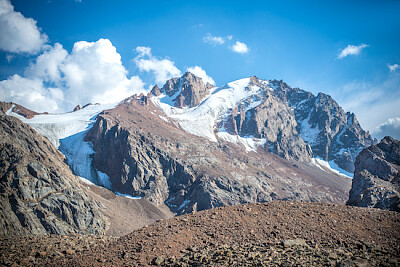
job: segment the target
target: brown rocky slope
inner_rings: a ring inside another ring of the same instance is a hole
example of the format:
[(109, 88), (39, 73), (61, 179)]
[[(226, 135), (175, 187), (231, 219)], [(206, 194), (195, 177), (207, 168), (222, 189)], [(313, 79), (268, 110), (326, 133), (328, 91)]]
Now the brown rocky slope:
[(125, 234), (157, 220), (169, 218), (173, 215), (161, 206), (156, 206), (144, 199), (128, 199), (121, 196), (117, 196), (112, 192), (94, 185), (83, 183), (75, 176), (64, 162), (64, 156), (52, 146), (49, 140), (40, 135), (33, 129), (16, 118), (0, 114), (0, 235), (31, 235), (80, 233), (87, 234), (106, 234), (118, 236)]
[(224, 207), (184, 215), (166, 220), (162, 220), (118, 239), (99, 239), (92, 237), (86, 239), (91, 245), (85, 244), (85, 238), (81, 236), (38, 238), (36, 243), (19, 239), (3, 238), (1, 244), (2, 264), (8, 264), (25, 262), (33, 265), (74, 266), (144, 266), (153, 264), (183, 266), (193, 265), (198, 266), (225, 266), (229, 265), (240, 266), (285, 266), (295, 264), (305, 266), (395, 266), (400, 264), (400, 213), (385, 210), (328, 204), (281, 201), (274, 201), (263, 204), (252, 204)]

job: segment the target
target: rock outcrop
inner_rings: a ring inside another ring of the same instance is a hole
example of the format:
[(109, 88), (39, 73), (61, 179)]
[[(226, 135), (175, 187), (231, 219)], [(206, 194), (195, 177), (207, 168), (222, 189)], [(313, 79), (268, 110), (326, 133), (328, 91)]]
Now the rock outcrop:
[(352, 173), (354, 170), (354, 162), (357, 156), (363, 148), (376, 143), (369, 133), (363, 130), (357, 120), (353, 113), (346, 112), (328, 95), (320, 93), (316, 96), (309, 92), (296, 88), (292, 88), (282, 81), (274, 80), (270, 82), (276, 95), (294, 109), (295, 118), (297, 122), (297, 130), (305, 142), (311, 146), (314, 157), (319, 157), (326, 161), (333, 161), (341, 168)]
[(400, 211), (400, 141), (394, 139), (390, 137), (385, 137), (380, 143), (364, 149), (357, 157), (355, 164), (355, 169), (352, 187), (347, 204), (353, 206), (370, 207)]
[(17, 114), (29, 119), (34, 117), (34, 116), (40, 114), (24, 107), (20, 105), (10, 102), (4, 102), (0, 101), (0, 114), (6, 115), (5, 114), (9, 111), (11, 111)]
[(312, 154), (311, 148), (303, 140), (298, 133), (296, 128), (297, 124), (294, 113), (287, 104), (281, 101), (270, 88), (268, 83), (264, 83), (256, 77), (252, 76), (250, 80), (249, 90), (255, 90), (250, 87), (255, 87), (260, 92), (255, 95), (252, 95), (240, 101), (234, 109), (230, 110), (228, 116), (225, 116), (219, 126), (220, 131), (222, 129), (233, 135), (238, 135), (242, 137), (253, 137), (267, 140), (265, 146), (267, 150), (276, 154), (286, 159), (292, 159), (304, 161), (310, 161)]
[(76, 233), (97, 234), (105, 234), (108, 223), (106, 217), (102, 214), (98, 206), (84, 191), (79, 185), (77, 177), (72, 174), (67, 165), (63, 162), (64, 156), (52, 146), (50, 142), (30, 127), (19, 120), (10, 116), (0, 115), (0, 229), (0, 235), (19, 234), (45, 234), (49, 233), (62, 234)]
[(179, 108), (188, 107), (193, 107), (197, 106), (206, 95), (209, 94), (209, 90), (213, 87), (210, 83), (205, 84), (202, 79), (187, 71), (182, 77), (178, 78), (174, 78), (167, 81), (164, 86), (160, 89), (157, 85), (153, 87), (151, 93), (156, 96), (163, 94), (171, 98), (171, 100), (174, 106)]

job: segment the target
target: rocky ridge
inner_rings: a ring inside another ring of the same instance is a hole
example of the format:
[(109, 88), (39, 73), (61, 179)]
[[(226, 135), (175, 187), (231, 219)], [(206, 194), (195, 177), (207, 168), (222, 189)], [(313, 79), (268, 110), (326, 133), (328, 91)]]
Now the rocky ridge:
[[(167, 116), (179, 123), (185, 130), (193, 134), (205, 137), (215, 141), (215, 137), (227, 140), (248, 139), (261, 140), (261, 144), (266, 150), (274, 153), (284, 158), (309, 162), (312, 157), (317, 157), (329, 162), (350, 173), (354, 172), (354, 161), (359, 152), (364, 148), (376, 142), (369, 133), (363, 130), (352, 112), (346, 112), (328, 95), (320, 93), (316, 96), (309, 92), (296, 88), (292, 88), (282, 81), (273, 80), (269, 81), (260, 79), (254, 76), (247, 79), (238, 80), (208, 91), (200, 78), (195, 79), (193, 74), (185, 73), (182, 77), (168, 80), (161, 90), (156, 85), (152, 91), (151, 98), (155, 104), (163, 109)], [(197, 99), (189, 104), (183, 105), (179, 99), (186, 99), (185, 91), (180, 89), (183, 82), (187, 88), (203, 88), (203, 90), (191, 90), (191, 97)], [(197, 128), (207, 128), (211, 122), (215, 131), (206, 135)], [(191, 117), (198, 117), (201, 113), (203, 117), (196, 121)], [(187, 120), (193, 120), (192, 125), (187, 125)], [(190, 106), (191, 110), (183, 109)], [(171, 110), (168, 105), (174, 106)]]
[(377, 145), (373, 145), (364, 149), (357, 157), (355, 164), (355, 171), (349, 198), (347, 204), (355, 206), (370, 207), (393, 210), (400, 212), (400, 141), (387, 136), (380, 141)]

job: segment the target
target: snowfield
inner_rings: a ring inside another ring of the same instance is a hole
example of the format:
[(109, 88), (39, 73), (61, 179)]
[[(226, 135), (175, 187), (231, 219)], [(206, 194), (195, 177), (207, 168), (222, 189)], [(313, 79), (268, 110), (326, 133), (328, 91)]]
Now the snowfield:
[[(215, 134), (215, 126), (218, 120), (221, 120), (224, 114), (230, 109), (236, 106), (242, 100), (250, 98), (251, 100), (247, 108), (252, 108), (262, 103), (256, 96), (260, 95), (261, 88), (257, 86), (249, 86), (250, 82), (250, 78), (245, 78), (229, 83), (224, 86), (212, 89), (210, 94), (197, 107), (191, 108), (177, 108), (173, 106), (173, 101), (180, 93), (179, 89), (175, 96), (170, 97), (163, 95), (151, 98), (152, 102), (164, 112), (169, 117), (178, 122), (185, 131), (198, 136), (206, 138), (217, 143), (217, 136), (230, 142), (240, 143), (245, 145), (247, 151), (255, 150), (255, 144), (261, 144), (260, 140), (249, 140), (252, 138), (243, 138), (234, 136), (230, 136), (222, 130)], [(266, 80), (263, 82), (269, 84)]]
[(59, 114), (48, 114), (36, 115), (31, 119), (27, 119), (13, 112), (13, 106), (6, 114), (17, 117), (29, 125), (41, 134), (47, 137), (55, 147), (59, 149), (66, 157), (69, 165), (75, 174), (83, 178), (88, 180), (92, 183), (111, 189), (111, 183), (109, 177), (105, 174), (95, 170), (92, 164), (92, 155), (94, 152), (90, 143), (83, 141), (87, 132), (93, 125), (98, 114), (104, 110), (114, 108), (118, 103), (113, 104), (97, 105), (89, 105), (84, 108), (77, 111)]

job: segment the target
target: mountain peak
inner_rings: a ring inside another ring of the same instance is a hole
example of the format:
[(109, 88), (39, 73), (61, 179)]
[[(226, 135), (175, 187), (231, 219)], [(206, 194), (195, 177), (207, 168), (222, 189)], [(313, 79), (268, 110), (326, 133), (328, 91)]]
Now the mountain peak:
[(153, 87), (151, 93), (155, 96), (159, 96), (163, 94), (170, 99), (174, 106), (179, 108), (188, 107), (194, 107), (199, 105), (201, 101), (205, 96), (209, 94), (209, 90), (213, 87), (210, 83), (205, 84), (201, 78), (190, 72), (186, 72), (179, 78), (172, 78), (167, 81), (161, 89), (157, 85)]

